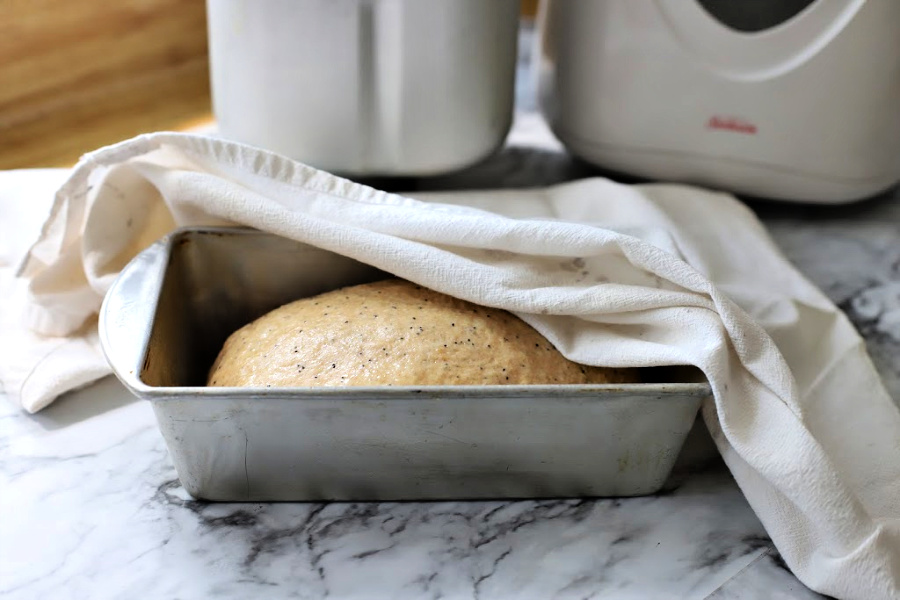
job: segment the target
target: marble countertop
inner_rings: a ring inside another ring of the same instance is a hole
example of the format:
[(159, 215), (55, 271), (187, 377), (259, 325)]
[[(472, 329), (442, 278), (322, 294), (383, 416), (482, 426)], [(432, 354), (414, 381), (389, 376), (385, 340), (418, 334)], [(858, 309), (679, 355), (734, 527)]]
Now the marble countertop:
[[(788, 571), (725, 467), (719, 461), (702, 470), (675, 473), (660, 495), (626, 499), (412, 503), (216, 504), (192, 500), (180, 485), (149, 405), (134, 399), (111, 377), (67, 396), (38, 415), (27, 415), (0, 396), (0, 598), (236, 598), (482, 598), (799, 600), (822, 597), (808, 590)], [(900, 400), (900, 190), (847, 207), (812, 207), (750, 202), (789, 259), (848, 313), (863, 335), (892, 396)], [(485, 163), (454, 176), (382, 184), (417, 190), (536, 186), (598, 174), (562, 153), (534, 112), (521, 111), (507, 147)]]

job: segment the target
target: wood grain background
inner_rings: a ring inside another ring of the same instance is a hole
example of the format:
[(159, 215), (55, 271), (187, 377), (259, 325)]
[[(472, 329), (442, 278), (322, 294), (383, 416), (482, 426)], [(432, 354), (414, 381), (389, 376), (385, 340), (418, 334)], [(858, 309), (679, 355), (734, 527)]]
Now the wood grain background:
[(98, 0), (0, 0), (0, 169), (37, 166), (62, 166), (74, 163), (82, 153), (147, 131), (182, 128), (210, 115), (206, 26), (204, 0), (119, 0), (111, 3)]
[[(147, 131), (180, 130), (211, 120), (205, 2), (199, 0), (0, 0), (0, 169), (72, 165), (84, 153)], [(522, 0), (522, 13), (533, 17), (539, 0)]]

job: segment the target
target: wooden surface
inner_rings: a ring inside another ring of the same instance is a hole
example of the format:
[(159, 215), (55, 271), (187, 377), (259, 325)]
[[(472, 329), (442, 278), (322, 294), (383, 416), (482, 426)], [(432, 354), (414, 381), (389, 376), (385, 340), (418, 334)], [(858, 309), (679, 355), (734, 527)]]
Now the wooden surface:
[[(150, 131), (187, 129), (212, 120), (210, 97), (204, 0), (119, 0), (107, 3), (101, 0), (0, 0), (0, 169), (72, 165), (85, 152)], [(523, 16), (534, 15), (539, 0), (522, 0)]]
[(119, 0), (113, 3), (96, 0), (0, 0), (0, 169), (23, 167), (71, 165), (85, 152), (148, 131), (185, 128), (210, 117), (210, 105), (204, 0)]
[(539, 0), (522, 0), (522, 15), (526, 17), (533, 18), (536, 16), (538, 8)]

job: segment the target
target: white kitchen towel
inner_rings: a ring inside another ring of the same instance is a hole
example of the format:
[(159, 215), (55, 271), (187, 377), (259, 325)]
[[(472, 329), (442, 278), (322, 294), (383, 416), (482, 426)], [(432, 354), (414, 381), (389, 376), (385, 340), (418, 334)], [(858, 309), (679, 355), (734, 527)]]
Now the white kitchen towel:
[[(696, 365), (707, 375), (716, 396), (703, 406), (703, 416), (728, 466), (791, 569), (810, 587), (843, 599), (872, 600), (900, 598), (900, 415), (874, 371), (862, 341), (844, 315), (785, 261), (751, 212), (730, 196), (677, 185), (623, 186), (598, 178), (545, 189), (433, 195), (423, 202), (361, 186), (266, 152), (225, 141), (182, 134), (151, 134), (86, 155), (59, 190), (50, 216), (20, 269), (30, 289), (24, 319), (40, 336), (41, 344), (82, 344), (83, 357), (96, 350), (93, 318), (117, 273), (135, 253), (177, 225), (245, 224), (344, 254), (434, 289), (481, 304), (509, 309), (539, 330), (568, 357), (581, 363), (612, 366)], [(96, 353), (74, 370), (45, 355), (46, 345), (33, 353), (27, 336), (0, 341), (22, 360), (6, 369), (7, 392), (33, 411), (48, 403), (59, 389), (30, 383), (63, 373), (72, 385), (106, 372)]]
[(103, 357), (93, 320), (86, 325), (84, 334), (62, 338), (43, 336), (23, 326), (20, 307), (27, 298), (27, 281), (13, 279), (14, 268), (37, 238), (50, 210), (53, 195), (69, 174), (69, 169), (27, 169), (0, 172), (0, 383), (0, 387), (30, 411), (38, 410), (61, 394), (91, 382), (109, 373), (109, 369)]

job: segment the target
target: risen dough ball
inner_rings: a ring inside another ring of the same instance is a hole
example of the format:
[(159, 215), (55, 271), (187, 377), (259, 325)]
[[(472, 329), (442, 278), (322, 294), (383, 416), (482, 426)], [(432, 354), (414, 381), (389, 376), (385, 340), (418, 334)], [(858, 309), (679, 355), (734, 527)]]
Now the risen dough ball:
[(354, 286), (289, 303), (246, 325), (228, 338), (209, 374), (208, 386), (273, 387), (396, 385), (424, 386), (439, 385), (553, 384), (616, 383), (639, 382), (637, 370), (585, 367), (565, 359), (546, 339), (526, 323), (506, 311), (482, 307), (422, 287), (398, 278)]

